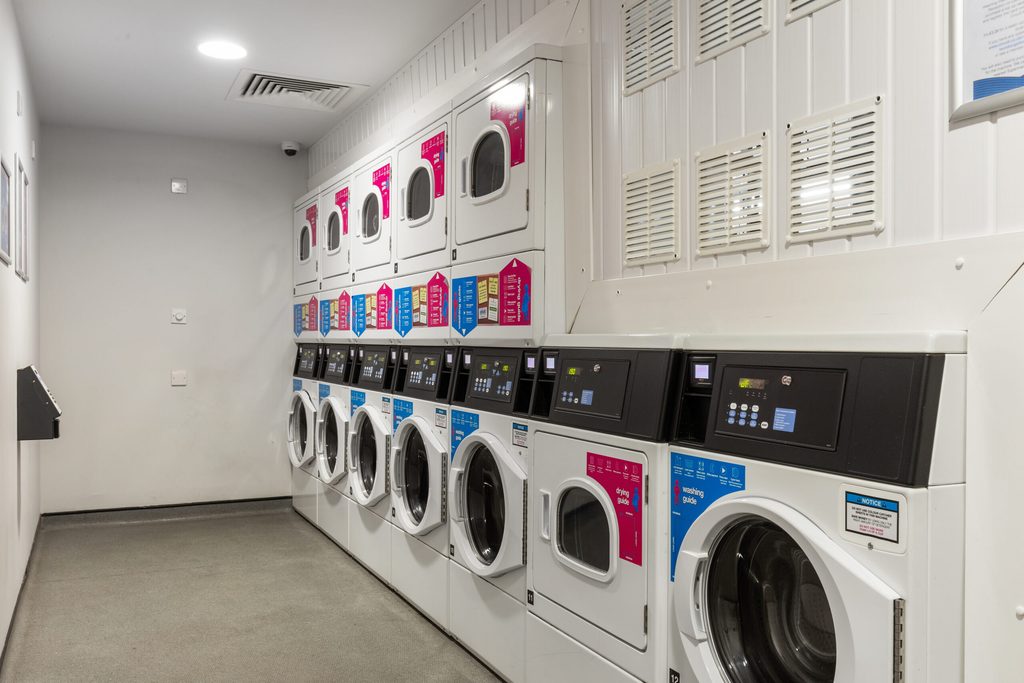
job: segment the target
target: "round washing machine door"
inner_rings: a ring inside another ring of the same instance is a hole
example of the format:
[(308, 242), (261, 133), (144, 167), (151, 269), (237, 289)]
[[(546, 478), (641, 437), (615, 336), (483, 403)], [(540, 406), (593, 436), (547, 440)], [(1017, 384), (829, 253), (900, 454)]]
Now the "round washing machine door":
[(678, 555), (673, 601), (683, 646), (697, 679), (705, 683), (738, 682), (814, 683), (890, 680), (893, 674), (894, 610), (901, 609), (899, 595), (857, 561), (805, 516), (778, 501), (761, 498), (739, 498), (717, 502), (701, 515), (687, 533)]
[(321, 480), (329, 484), (335, 484), (345, 477), (348, 471), (347, 455), (348, 443), (348, 421), (337, 398), (332, 396), (322, 400), (317, 413), (316, 432), (316, 448), (318, 463), (318, 470)]
[(449, 490), (452, 501), (453, 540), (470, 570), (480, 576), (497, 576), (524, 565), (523, 515), (526, 486), (526, 474), (513, 459), (507, 449), (492, 435), (485, 433), (473, 433), (461, 442), (454, 456), (449, 476)]
[(289, 408), (287, 435), (289, 457), (294, 467), (301, 467), (312, 461), (315, 456), (315, 427), (316, 411), (307, 392), (303, 391), (295, 391), (292, 396)]
[(431, 426), (421, 417), (413, 416), (405, 419), (400, 423), (392, 440), (393, 447), (391, 461), (392, 501), (399, 524), (409, 534), (424, 535), (446, 521), (446, 497), (443, 492), (447, 482), (448, 453), (434, 434)]
[(352, 495), (362, 506), (372, 506), (388, 495), (390, 486), (388, 462), (391, 438), (382, 415), (378, 409), (364, 405), (355, 410), (350, 423), (349, 438), (349, 457)]

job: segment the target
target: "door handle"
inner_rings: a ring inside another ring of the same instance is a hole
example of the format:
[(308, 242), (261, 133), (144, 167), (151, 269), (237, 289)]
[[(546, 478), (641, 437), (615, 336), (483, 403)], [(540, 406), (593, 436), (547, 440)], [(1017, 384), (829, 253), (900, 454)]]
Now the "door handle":
[(551, 496), (550, 492), (544, 490), (540, 490), (541, 501), (540, 524), (540, 536), (545, 541), (550, 542), (550, 507)]
[(460, 164), (460, 196), (466, 196), (467, 190), (468, 157), (462, 157)]
[(399, 212), (399, 220), (405, 220), (407, 211), (406, 198), (406, 188), (402, 187), (400, 192), (401, 204), (401, 208)]
[(452, 468), (455, 475), (455, 482), (454, 491), (450, 491), (448, 495), (452, 498), (453, 506), (453, 512), (452, 517), (453, 521), (459, 522), (464, 519), (463, 499), (462, 490), (462, 484), (464, 477), (464, 471), (460, 468)]

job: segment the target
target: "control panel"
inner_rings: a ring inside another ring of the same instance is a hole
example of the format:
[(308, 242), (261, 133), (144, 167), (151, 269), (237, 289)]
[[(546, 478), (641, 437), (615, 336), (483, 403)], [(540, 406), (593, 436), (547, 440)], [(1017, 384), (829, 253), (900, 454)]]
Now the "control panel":
[(368, 383), (381, 384), (384, 382), (386, 369), (388, 364), (388, 350), (385, 348), (376, 348), (372, 349), (360, 349), (361, 363), (361, 369), (359, 379), (359, 383)]
[(437, 386), (440, 373), (441, 353), (410, 352), (407, 369), (406, 384), (408, 388), (413, 389), (433, 391)]
[(554, 410), (577, 412), (613, 418), (621, 418), (625, 399), (629, 388), (629, 376), (630, 364), (629, 360), (595, 359), (568, 359), (561, 365), (555, 392)]
[(322, 379), (333, 384), (341, 384), (348, 381), (347, 373), (349, 356), (349, 348), (346, 346), (332, 346), (327, 347), (324, 360), (324, 365), (322, 373)]
[(294, 371), (294, 375), (311, 379), (315, 378), (318, 366), (318, 362), (320, 357), (320, 350), (318, 346), (314, 344), (301, 344), (298, 348)]
[(493, 355), (477, 354), (471, 361), (473, 365), (470, 373), (469, 396), (476, 398), (506, 402), (511, 402), (518, 369), (518, 357), (511, 355)]

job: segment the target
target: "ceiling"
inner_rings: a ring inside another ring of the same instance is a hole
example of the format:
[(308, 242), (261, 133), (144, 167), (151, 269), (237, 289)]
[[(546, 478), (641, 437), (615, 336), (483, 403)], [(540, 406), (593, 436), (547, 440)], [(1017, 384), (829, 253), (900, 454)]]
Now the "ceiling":
[[(272, 143), (290, 139), (308, 145), (321, 138), (368, 90), (381, 84), (475, 4), (477, 0), (389, 0), (383, 3), (352, 0), (105, 0), (13, 0), (40, 118), (44, 122)], [(347, 94), (339, 110), (328, 113), (229, 100), (228, 93), (243, 68), (293, 76), (369, 86)], [(198, 54), (197, 43), (213, 39), (234, 40), (248, 49), (248, 57), (237, 61), (218, 61)]]

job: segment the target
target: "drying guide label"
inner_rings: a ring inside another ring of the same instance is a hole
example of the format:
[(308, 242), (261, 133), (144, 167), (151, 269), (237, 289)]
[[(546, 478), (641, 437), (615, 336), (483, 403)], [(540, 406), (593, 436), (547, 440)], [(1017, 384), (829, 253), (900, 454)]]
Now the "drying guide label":
[(619, 542), (618, 557), (623, 560), (643, 567), (643, 489), (644, 467), (640, 463), (589, 452), (587, 452), (587, 475), (601, 486), (609, 496), (616, 514)]

